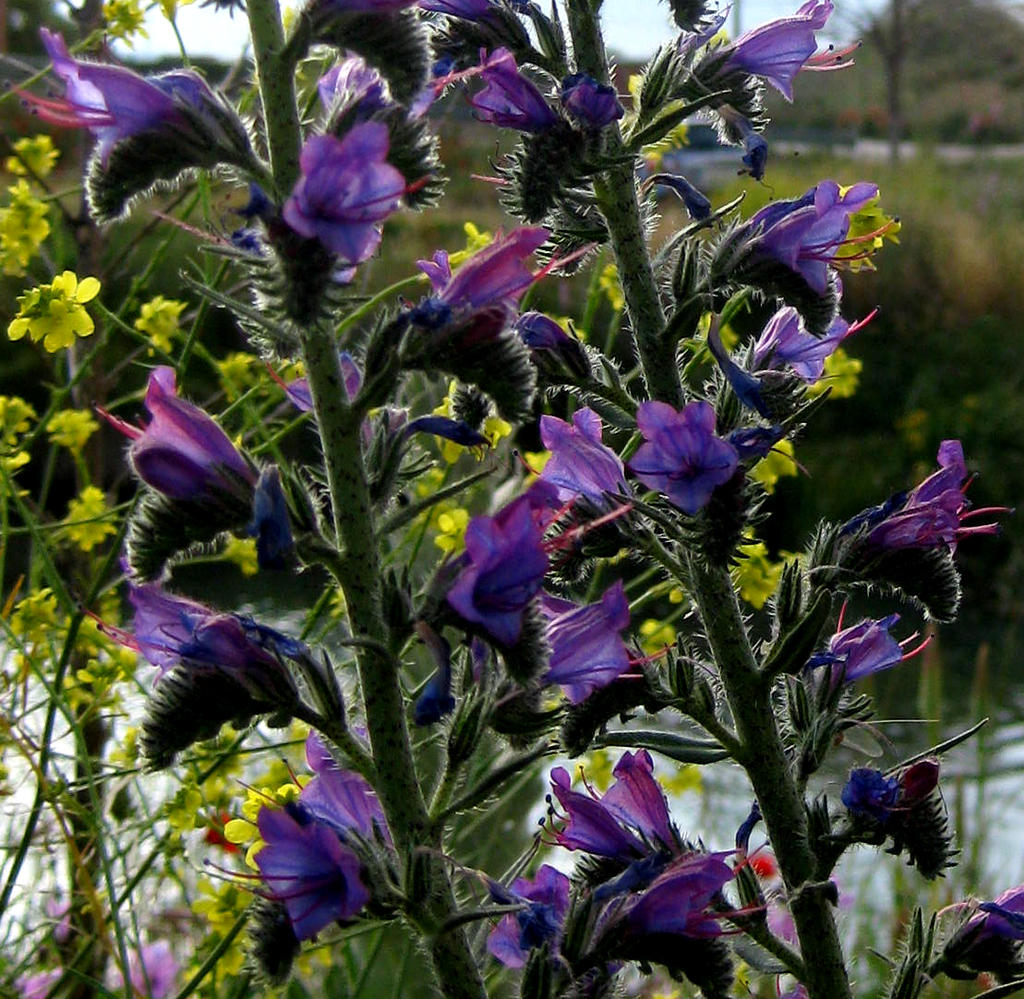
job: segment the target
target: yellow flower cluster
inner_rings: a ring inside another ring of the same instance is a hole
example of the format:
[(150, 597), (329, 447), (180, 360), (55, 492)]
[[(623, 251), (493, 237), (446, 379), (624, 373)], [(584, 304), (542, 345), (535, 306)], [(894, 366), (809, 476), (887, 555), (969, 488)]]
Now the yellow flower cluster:
[(767, 456), (755, 465), (750, 472), (750, 477), (761, 484), (767, 493), (773, 493), (778, 480), (783, 477), (796, 475), (798, 470), (794, 455), (794, 448), (791, 440), (781, 440), (772, 449)]
[(180, 316), (186, 306), (185, 302), (166, 298), (162, 295), (158, 295), (141, 305), (140, 312), (133, 325), (135, 329), (148, 336), (155, 348), (166, 354), (171, 350), (173, 336), (178, 333)]
[(249, 538), (241, 538), (231, 537), (226, 544), (221, 554), (224, 559), (236, 565), (244, 576), (255, 576), (258, 572), (258, 558), (255, 539)]
[(616, 266), (613, 262), (606, 265), (599, 276), (599, 288), (606, 296), (613, 309), (617, 311), (622, 311), (626, 305)]
[(13, 175), (21, 177), (29, 175), (39, 179), (46, 177), (51, 173), (59, 157), (59, 153), (49, 135), (40, 133), (36, 135), (24, 137), (15, 141), (12, 145), (13, 154), (6, 159), (5, 166), (6, 170)]
[(37, 415), (33, 407), (27, 402), (19, 397), (0, 396), (0, 441), (7, 446), (15, 446), (20, 435), (26, 433), (30, 429), (31, 421), (35, 419)]
[(243, 818), (232, 819), (225, 824), (224, 835), (228, 842), (240, 846), (248, 845), (246, 852), (246, 863), (251, 867), (255, 867), (255, 856), (265, 844), (261, 838), (256, 824), (259, 813), (263, 807), (277, 805), (282, 806), (297, 799), (303, 787), (312, 778), (304, 775), (297, 778), (298, 783), (291, 781), (281, 784), (275, 788), (270, 783), (248, 789), (246, 799), (242, 806)]
[(34, 195), (26, 181), (22, 179), (8, 189), (10, 203), (0, 209), (0, 268), (6, 275), (22, 275), (31, 260), (35, 257), (51, 230), (48, 206)]
[(132, 48), (136, 37), (149, 38), (144, 26), (146, 11), (139, 0), (106, 0), (102, 9), (107, 34), (110, 38), (120, 40)]
[(50, 353), (71, 346), (76, 336), (85, 337), (94, 333), (95, 323), (83, 306), (97, 296), (101, 284), (95, 277), (86, 277), (80, 281), (74, 272), (66, 270), (49, 284), (37, 286), (18, 297), (19, 313), (9, 324), (7, 332), (10, 340), (21, 340), (27, 333), (34, 342), (42, 341), (45, 349)]
[(849, 398), (856, 394), (859, 383), (859, 376), (864, 363), (860, 360), (850, 357), (843, 348), (838, 347), (825, 361), (823, 378), (809, 387), (809, 395), (813, 397), (819, 395), (827, 389), (831, 389), (830, 398), (835, 399)]
[(775, 592), (789, 553), (781, 553), (783, 557), (782, 561), (774, 562), (769, 558), (767, 546), (763, 542), (751, 540), (750, 542), (740, 545), (737, 551), (737, 559), (732, 570), (732, 576), (742, 598), (756, 609), (761, 609), (769, 597)]
[(88, 410), (62, 410), (52, 416), (47, 425), (48, 439), (55, 445), (66, 448), (76, 455), (80, 453), (89, 439), (99, 428), (98, 422)]
[(91, 485), (84, 488), (78, 496), (70, 501), (65, 529), (66, 536), (83, 552), (89, 552), (106, 538), (117, 533), (117, 528), (110, 518), (110, 512), (103, 490)]
[(253, 354), (244, 352), (234, 352), (216, 362), (221, 388), (229, 401), (234, 401), (255, 384), (261, 368), (259, 360)]

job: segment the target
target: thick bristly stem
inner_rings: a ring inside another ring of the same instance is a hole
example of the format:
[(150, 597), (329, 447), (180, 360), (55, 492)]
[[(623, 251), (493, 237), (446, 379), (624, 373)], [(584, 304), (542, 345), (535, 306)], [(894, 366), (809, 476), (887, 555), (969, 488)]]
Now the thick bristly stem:
[[(734, 718), (736, 732), (743, 749), (741, 758), (753, 785), (790, 897), (790, 903), (803, 954), (814, 956), (806, 965), (806, 983), (812, 999), (847, 999), (851, 993), (826, 887), (813, 885), (815, 858), (809, 843), (804, 803), (794, 781), (771, 705), (769, 690), (757, 667), (727, 567), (703, 565), (691, 557), (683, 582), (689, 585), (704, 624)], [(597, 201), (607, 224), (643, 372), (651, 397), (681, 408), (685, 400), (672, 345), (664, 340), (665, 317), (652, 267), (639, 208), (632, 164), (609, 168), (594, 181)], [(569, 25), (579, 70), (608, 83), (608, 63), (596, 11), (588, 0), (569, 0)], [(606, 151), (612, 159), (627, 152), (618, 129), (608, 129)]]
[[(664, 343), (663, 336), (666, 320), (652, 266), (638, 200), (633, 164), (624, 162), (605, 171), (594, 179), (594, 188), (598, 204), (607, 224), (634, 338), (651, 398), (682, 408), (683, 395), (673, 347)], [(602, 83), (609, 83), (608, 62), (597, 15), (587, 0), (569, 0), (568, 18), (578, 69)], [(605, 150), (610, 158), (627, 160), (626, 151), (617, 124), (606, 129)]]
[[(395, 656), (389, 654), (390, 642), (382, 604), (382, 577), (376, 530), (362, 456), (361, 417), (349, 407), (336, 343), (325, 331), (310, 326), (299, 333), (325, 463), (333, 530), (341, 555), (335, 570), (344, 595), (353, 635), (368, 639), (355, 648), (370, 744), (376, 770), (376, 788), (396, 846), (404, 857), (425, 856), (423, 897), (409, 898), (409, 918), (426, 936), (440, 990), (451, 999), (484, 999), (486, 992), (462, 930), (443, 931), (456, 910), (454, 895), (439, 849), (438, 833), (431, 826), (417, 776)], [(248, 8), (276, 192), (290, 192), (298, 178), (301, 135), (295, 97), (293, 66), (288, 64), (277, 0), (249, 0)]]

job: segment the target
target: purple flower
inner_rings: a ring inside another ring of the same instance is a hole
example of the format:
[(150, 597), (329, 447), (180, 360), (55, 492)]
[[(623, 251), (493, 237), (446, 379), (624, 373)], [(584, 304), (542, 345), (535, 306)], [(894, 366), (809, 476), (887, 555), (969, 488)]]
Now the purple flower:
[(594, 130), (600, 130), (623, 116), (625, 112), (617, 97), (613, 87), (599, 83), (591, 77), (581, 72), (566, 77), (562, 82), (560, 98), (563, 106), (570, 116), (587, 128)]
[(465, 621), (477, 624), (494, 639), (505, 646), (514, 646), (520, 638), (524, 610), (539, 591), (548, 567), (548, 558), (542, 542), (542, 533), (527, 496), (514, 501), (493, 517), (481, 516), (473, 518), (467, 528), (461, 572), (447, 595), (447, 601)]
[[(744, 33), (726, 48), (728, 55), (723, 70), (738, 69), (764, 79), (782, 94), (790, 102), (793, 98), (793, 82), (797, 73), (804, 68), (820, 68), (818, 61), (812, 60), (817, 48), (815, 33), (824, 27), (834, 8), (832, 0), (807, 0), (794, 16), (774, 20)], [(833, 68), (839, 68), (833, 53)]]
[(761, 391), (761, 384), (757, 377), (747, 372), (732, 360), (721, 340), (718, 317), (714, 315), (707, 336), (708, 348), (736, 396), (743, 405), (756, 411), (766, 419), (771, 415)]
[(168, 127), (182, 129), (188, 127), (178, 101), (196, 107), (217, 100), (203, 79), (194, 72), (180, 70), (147, 79), (125, 68), (79, 61), (71, 57), (63, 38), (60, 34), (41, 28), (40, 34), (55, 74), (65, 83), (66, 91), (63, 99), (42, 98), (28, 93), (21, 94), (43, 121), (62, 127), (88, 128), (98, 140), (97, 153), (104, 164), (113, 146), (122, 139), (144, 132)]
[(972, 936), (972, 946), (979, 946), (986, 938), (997, 937), (1013, 940), (1024, 940), (1024, 886), (1017, 886), (1003, 892), (992, 901), (980, 903), (979, 908), (985, 914), (973, 916), (958, 933)]
[[(419, 0), (418, 5), (420, 9), (476, 22), (488, 17), (494, 12), (494, 6), (491, 0)], [(438, 75), (446, 75), (450, 68), (444, 73)]]
[(489, 245), (472, 256), (452, 275), (451, 270), (428, 272), (420, 260), (420, 266), (434, 282), (436, 276), (439, 283), (435, 285), (437, 299), (452, 309), (477, 309), (499, 303), (515, 303), (536, 278), (526, 263), (526, 259), (547, 240), (550, 231), (542, 227), (522, 227), (498, 237)]
[(729, 480), (738, 468), (738, 455), (732, 445), (714, 435), (715, 417), (713, 408), (705, 401), (690, 403), (681, 412), (662, 402), (644, 402), (638, 407), (637, 422), (645, 441), (628, 464), (629, 469), (646, 486), (664, 493), (675, 506), (692, 515), (707, 505), (715, 488)]
[(845, 245), (851, 217), (878, 195), (878, 186), (862, 181), (842, 191), (837, 183), (829, 180), (821, 182), (798, 199), (771, 203), (753, 215), (748, 224), (751, 232), (761, 231), (755, 238), (754, 252), (775, 259), (802, 276), (810, 288), (821, 296), (827, 291), (829, 264), (836, 264), (836, 254)]
[(360, 877), (360, 862), (355, 853), (344, 845), (335, 829), (311, 816), (306, 810), (294, 807), (281, 810), (262, 807), (257, 818), (257, 825), (265, 844), (254, 857), (268, 897), (284, 905), (296, 939), (310, 939), (334, 921), (351, 919), (371, 898)]
[(62, 969), (58, 968), (29, 975), (22, 975), (15, 981), (22, 999), (45, 999), (52, 994), (57, 983), (66, 974)]
[(350, 55), (329, 70), (318, 82), (318, 94), (325, 109), (330, 112), (337, 106), (356, 107), (360, 119), (365, 119), (377, 111), (390, 105), (385, 82), (378, 72), (357, 55)]
[[(129, 959), (128, 978), (135, 994), (153, 999), (163, 999), (171, 993), (177, 979), (179, 967), (168, 942), (163, 940), (143, 945), (140, 951), (130, 952)], [(111, 975), (111, 986), (115, 989), (123, 988), (123, 977), (118, 970)]]
[(138, 651), (158, 669), (157, 683), (178, 664), (197, 670), (221, 671), (230, 674), (247, 689), (258, 694), (280, 695), (280, 700), (294, 699), (293, 683), (278, 656), (294, 658), (304, 654), (304, 645), (247, 617), (218, 612), (200, 603), (168, 593), (156, 584), (129, 585), (129, 601), (135, 610), (132, 634), (103, 624), (104, 631), (120, 642)]
[(599, 416), (590, 408), (582, 408), (573, 414), (571, 425), (555, 417), (543, 416), (540, 421), (540, 431), (542, 442), (552, 455), (539, 477), (557, 488), (559, 501), (565, 502), (581, 496), (599, 503), (606, 501), (608, 494), (621, 494), (629, 492), (624, 477), (623, 463), (616, 453), (602, 443), (602, 424)]
[(721, 916), (710, 908), (720, 897), (724, 885), (733, 878), (734, 872), (719, 854), (690, 853), (675, 859), (643, 892), (625, 899), (615, 917), (629, 935), (643, 937), (673, 935), (691, 938), (705, 938), (718, 936), (723, 932), (718, 921)]
[(519, 968), (524, 966), (530, 950), (552, 941), (554, 952), (561, 936), (563, 923), (569, 907), (569, 878), (546, 863), (540, 867), (534, 879), (516, 878), (510, 889), (491, 883), (491, 896), (501, 904), (525, 904), (521, 911), (504, 915), (488, 937), (487, 950), (506, 967)]
[(469, 99), (479, 121), (530, 133), (544, 132), (559, 123), (559, 119), (534, 84), (521, 74), (511, 52), (504, 48), (498, 48), (482, 62), (481, 75), (486, 87)]
[(1002, 507), (971, 510), (963, 491), (969, 481), (961, 443), (955, 440), (946, 440), (941, 443), (938, 453), (939, 469), (908, 494), (897, 494), (882, 506), (865, 511), (845, 524), (841, 532), (846, 535), (867, 527), (866, 544), (879, 549), (932, 548), (944, 545), (953, 550), (960, 537), (978, 534), (996, 534), (1000, 528), (996, 523), (962, 526), (963, 521), (981, 515), (1004, 511)]
[(653, 762), (645, 749), (635, 753), (625, 752), (614, 769), (615, 782), (601, 798), (588, 789), (588, 795), (572, 791), (570, 774), (562, 767), (551, 772), (552, 791), (566, 815), (566, 825), (555, 833), (555, 840), (566, 849), (579, 850), (629, 863), (647, 858), (653, 854), (679, 851), (679, 838), (671, 823), (664, 793), (653, 777)]
[(829, 665), (832, 684), (848, 684), (864, 677), (889, 669), (922, 649), (923, 644), (911, 654), (904, 654), (902, 646), (888, 632), (900, 620), (897, 613), (881, 619), (865, 619), (856, 625), (836, 633), (831, 639), (827, 651), (813, 655), (808, 663), (808, 669)]
[(101, 412), (118, 429), (134, 440), (128, 453), (134, 470), (143, 481), (170, 499), (198, 502), (227, 501), (240, 502), (248, 508), (256, 480), (254, 471), (214, 420), (202, 410), (177, 397), (174, 368), (160, 366), (150, 373), (145, 402), (152, 420), (142, 429)]
[(300, 808), (314, 819), (330, 827), (343, 838), (352, 830), (368, 840), (378, 837), (390, 842), (390, 835), (379, 799), (367, 781), (360, 774), (340, 769), (323, 742), (315, 732), (311, 732), (306, 741), (306, 756), (308, 764), (315, 774), (314, 778), (304, 787), (299, 797)]
[(389, 146), (388, 127), (380, 122), (365, 122), (355, 126), (340, 140), (330, 135), (313, 136), (306, 141), (300, 156), (301, 176), (283, 209), (284, 219), (292, 229), (304, 237), (317, 239), (346, 263), (357, 264), (367, 259), (376, 249), (381, 239), (380, 224), (398, 207), (406, 186), (403, 175), (386, 161)]
[(543, 599), (542, 608), (548, 620), (547, 635), (551, 648), (549, 666), (543, 682), (560, 685), (570, 701), (575, 704), (585, 699), (595, 690), (605, 686), (629, 668), (630, 658), (620, 634), (630, 623), (629, 608), (622, 583), (620, 579), (608, 589), (599, 602), (582, 606), (547, 596)]
[(841, 342), (867, 324), (874, 316), (874, 311), (863, 320), (851, 325), (841, 318), (836, 319), (824, 336), (818, 337), (806, 331), (799, 313), (793, 307), (785, 307), (776, 312), (769, 321), (755, 344), (753, 359), (755, 368), (772, 369), (787, 365), (805, 382), (814, 383), (823, 376), (825, 360), (832, 355)]
[(927, 798), (938, 784), (939, 766), (935, 760), (923, 760), (911, 766), (900, 774), (890, 777), (875, 769), (863, 768), (853, 770), (841, 793), (841, 800), (851, 814), (858, 818), (867, 819), (883, 827), (894, 823), (899, 824), (904, 816)]

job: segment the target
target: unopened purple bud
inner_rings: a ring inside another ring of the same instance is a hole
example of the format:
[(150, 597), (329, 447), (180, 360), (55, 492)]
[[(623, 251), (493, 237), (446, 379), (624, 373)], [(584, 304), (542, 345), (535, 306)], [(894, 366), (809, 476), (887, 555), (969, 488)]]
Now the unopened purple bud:
[(480, 74), (485, 84), (485, 88), (473, 96), (469, 101), (480, 121), (531, 133), (543, 132), (557, 124), (559, 119), (534, 84), (521, 74), (511, 52), (500, 47), (484, 60)]
[(563, 106), (570, 116), (587, 128), (594, 130), (600, 130), (623, 116), (625, 112), (612, 86), (599, 83), (591, 77), (582, 73), (576, 73), (565, 78), (562, 82), (560, 98)]
[(365, 118), (390, 104), (386, 84), (378, 72), (367, 64), (360, 56), (350, 55), (327, 72), (318, 82), (318, 92), (322, 105), (329, 111), (342, 104), (357, 108), (360, 117)]
[(249, 527), (249, 533), (256, 537), (257, 558), (260, 569), (285, 569), (294, 548), (294, 543), (286, 499), (281, 486), (279, 473), (276, 466), (270, 466), (261, 472), (253, 497), (253, 520)]
[(672, 191), (682, 200), (691, 219), (698, 220), (703, 220), (709, 217), (711, 213), (711, 201), (682, 175), (659, 173), (651, 176), (650, 181), (655, 184), (665, 187)]

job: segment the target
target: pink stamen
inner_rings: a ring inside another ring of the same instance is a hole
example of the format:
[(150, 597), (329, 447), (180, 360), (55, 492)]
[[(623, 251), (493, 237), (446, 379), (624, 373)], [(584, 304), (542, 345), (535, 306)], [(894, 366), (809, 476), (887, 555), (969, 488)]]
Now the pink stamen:
[(837, 624), (837, 633), (843, 631), (843, 625), (848, 605), (848, 601), (844, 601), (839, 612)]
[[(935, 635), (927, 635), (916, 647), (902, 656), (901, 661), (905, 661), (921, 653), (934, 639)], [(899, 643), (901, 648), (918, 636), (916, 632), (903, 641)]]
[(141, 438), (144, 434), (144, 429), (135, 426), (114, 416), (102, 406), (94, 405), (94, 410), (116, 429), (133, 440)]
[(495, 186), (504, 186), (510, 182), (504, 178), (475, 174), (470, 174), (471, 179), (477, 180), (491, 184)]
[(877, 316), (879, 309), (876, 307), (868, 314), (864, 318), (849, 325), (845, 338), (851, 336), (866, 326)]
[(626, 503), (593, 521), (577, 526), (543, 542), (542, 546), (546, 552), (561, 550), (571, 546), (585, 534), (630, 512), (632, 508), (632, 503)]

